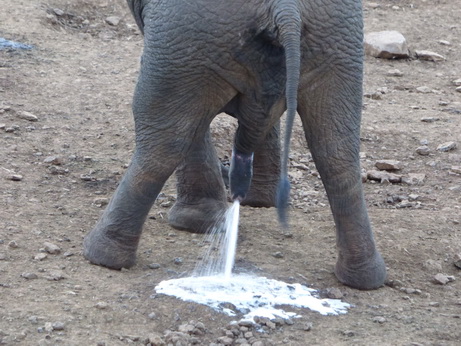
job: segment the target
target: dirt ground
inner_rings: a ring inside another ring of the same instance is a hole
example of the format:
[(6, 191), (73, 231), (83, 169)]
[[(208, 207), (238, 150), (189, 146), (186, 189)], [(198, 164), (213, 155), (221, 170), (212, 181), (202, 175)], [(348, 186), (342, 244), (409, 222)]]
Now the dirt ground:
[[(235, 319), (206, 307), (155, 294), (154, 287), (162, 280), (189, 274), (202, 252), (201, 236), (171, 229), (165, 220), (175, 195), (174, 180), (169, 181), (146, 222), (135, 268), (115, 271), (89, 264), (82, 256), (82, 238), (94, 225), (130, 161), (134, 140), (131, 100), (139, 66), (142, 39), (123, 0), (51, 0), (47, 3), (36, 0), (0, 1), (0, 37), (33, 45), (30, 51), (0, 50), (0, 345), (86, 345), (161, 344), (165, 341), (176, 345), (217, 343)], [(237, 268), (280, 280), (304, 283), (352, 304), (349, 314), (326, 317), (312, 311), (286, 308), (303, 316), (289, 324), (266, 325), (258, 330), (249, 328), (247, 341), (256, 345), (457, 345), (461, 344), (461, 279), (455, 256), (461, 253), (461, 97), (452, 81), (461, 78), (461, 6), (454, 0), (377, 0), (364, 2), (366, 31), (397, 30), (405, 36), (411, 50), (428, 49), (443, 55), (447, 60), (436, 62), (415, 59), (387, 60), (366, 57), (364, 93), (376, 95), (364, 100), (362, 136), (362, 163), (364, 171), (372, 170), (378, 159), (400, 160), (400, 175), (421, 174), (408, 184), (367, 181), (364, 186), (377, 243), (388, 265), (389, 284), (375, 291), (358, 291), (339, 284), (332, 272), (336, 257), (334, 227), (324, 191), (306, 148), (299, 122), (294, 131), (290, 175), (293, 183), (290, 233), (279, 228), (274, 209), (242, 208)], [(234, 122), (221, 115), (212, 125), (221, 159), (230, 154)], [(459, 147), (446, 152), (437, 151), (439, 144), (454, 141)], [(427, 143), (429, 155), (419, 155), (415, 149)], [(451, 281), (442, 285), (433, 280), (436, 274)], [(403, 77), (388, 76), (391, 69), (401, 70)], [(36, 115), (35, 121), (24, 119), (24, 111)]]

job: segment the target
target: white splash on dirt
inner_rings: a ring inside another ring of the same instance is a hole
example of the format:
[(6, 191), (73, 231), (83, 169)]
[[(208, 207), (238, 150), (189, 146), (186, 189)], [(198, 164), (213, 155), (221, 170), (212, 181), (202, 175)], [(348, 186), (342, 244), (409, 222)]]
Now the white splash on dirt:
[(286, 305), (302, 308), (307, 308), (325, 315), (345, 314), (350, 305), (337, 299), (323, 299), (316, 297), (316, 290), (312, 289), (300, 284), (290, 284), (280, 281), (247, 275), (239, 274), (228, 278), (222, 275), (199, 277), (191, 277), (168, 280), (160, 282), (155, 288), (157, 293), (174, 296), (182, 300), (202, 304), (232, 316), (238, 316), (244, 320), (252, 320), (256, 316), (272, 318), (280, 317), (286, 319), (300, 316), (294, 312), (288, 312), (276, 306)]
[(285, 318), (301, 317), (294, 312), (288, 312), (276, 306), (288, 305), (300, 308), (307, 308), (325, 315), (334, 315), (346, 313), (350, 305), (339, 300), (333, 299), (323, 299), (316, 297), (316, 290), (307, 287), (300, 284), (290, 284), (280, 281), (243, 274), (232, 274), (237, 244), (240, 205), (238, 200), (219, 218), (203, 242), (207, 247), (202, 260), (198, 264), (193, 275), (189, 277), (162, 281), (155, 288), (157, 293), (173, 296), (185, 301), (194, 302), (205, 305), (232, 316), (238, 316), (244, 320), (252, 320), (256, 316), (272, 318), (278, 317)]

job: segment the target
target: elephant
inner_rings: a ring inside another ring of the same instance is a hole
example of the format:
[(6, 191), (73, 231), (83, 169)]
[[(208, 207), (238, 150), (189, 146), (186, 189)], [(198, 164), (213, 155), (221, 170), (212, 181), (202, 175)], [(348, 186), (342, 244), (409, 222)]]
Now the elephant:
[[(135, 121), (135, 148), (131, 162), (108, 205), (94, 228), (84, 239), (84, 256), (92, 263), (115, 269), (128, 268), (134, 265), (143, 224), (151, 207), (167, 179), (176, 171), (177, 181), (177, 199), (170, 212), (169, 222), (173, 227), (199, 232), (206, 231), (207, 223), (225, 210), (228, 203), (219, 160), (211, 140), (210, 123), (222, 111), (236, 118), (238, 125), (234, 139), (232, 160), (229, 175), (230, 193), (233, 199), (252, 206), (267, 207), (277, 206), (281, 224), (286, 226), (289, 192), (288, 159), (291, 131), (296, 113), (300, 116), (307, 143), (326, 191), (336, 228), (337, 261), (334, 272), (340, 282), (351, 287), (364, 290), (380, 288), (386, 280), (385, 263), (375, 244), (363, 192), (359, 157), (363, 70), (363, 25), (361, 0), (167, 0), (126, 0), (144, 39), (144, 44), (139, 75), (134, 94), (132, 109)], [(280, 117), (287, 110), (284, 138), (280, 141)]]

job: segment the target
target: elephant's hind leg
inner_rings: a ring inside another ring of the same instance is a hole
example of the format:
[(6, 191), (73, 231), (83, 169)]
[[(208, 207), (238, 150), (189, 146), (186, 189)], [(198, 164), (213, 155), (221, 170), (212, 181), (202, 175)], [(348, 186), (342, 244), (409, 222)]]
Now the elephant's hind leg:
[(198, 233), (203, 233), (207, 231), (227, 208), (227, 202), (223, 179), (222, 180), (220, 164), (208, 130), (204, 138), (201, 138), (194, 142), (190, 150), (183, 161), (176, 170), (177, 186), (177, 199), (169, 213), (168, 221), (170, 225), (178, 229), (186, 230)]

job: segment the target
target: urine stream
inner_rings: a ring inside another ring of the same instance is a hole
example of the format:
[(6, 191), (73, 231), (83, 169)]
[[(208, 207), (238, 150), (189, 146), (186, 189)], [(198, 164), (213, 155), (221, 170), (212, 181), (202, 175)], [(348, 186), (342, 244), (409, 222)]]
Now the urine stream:
[(249, 274), (233, 274), (237, 247), (239, 216), (240, 204), (236, 200), (224, 215), (218, 218), (215, 224), (204, 238), (205, 250), (191, 277), (161, 281), (155, 288), (156, 292), (176, 297), (182, 300), (206, 305), (212, 308), (232, 316), (238, 316), (243, 320), (251, 320), (256, 316), (272, 318), (279, 317), (284, 318), (301, 317), (295, 313), (286, 311), (275, 306), (286, 305), (310, 309), (325, 315), (334, 315), (346, 313), (350, 305), (336, 299), (318, 299), (316, 290), (297, 283), (291, 284)]

